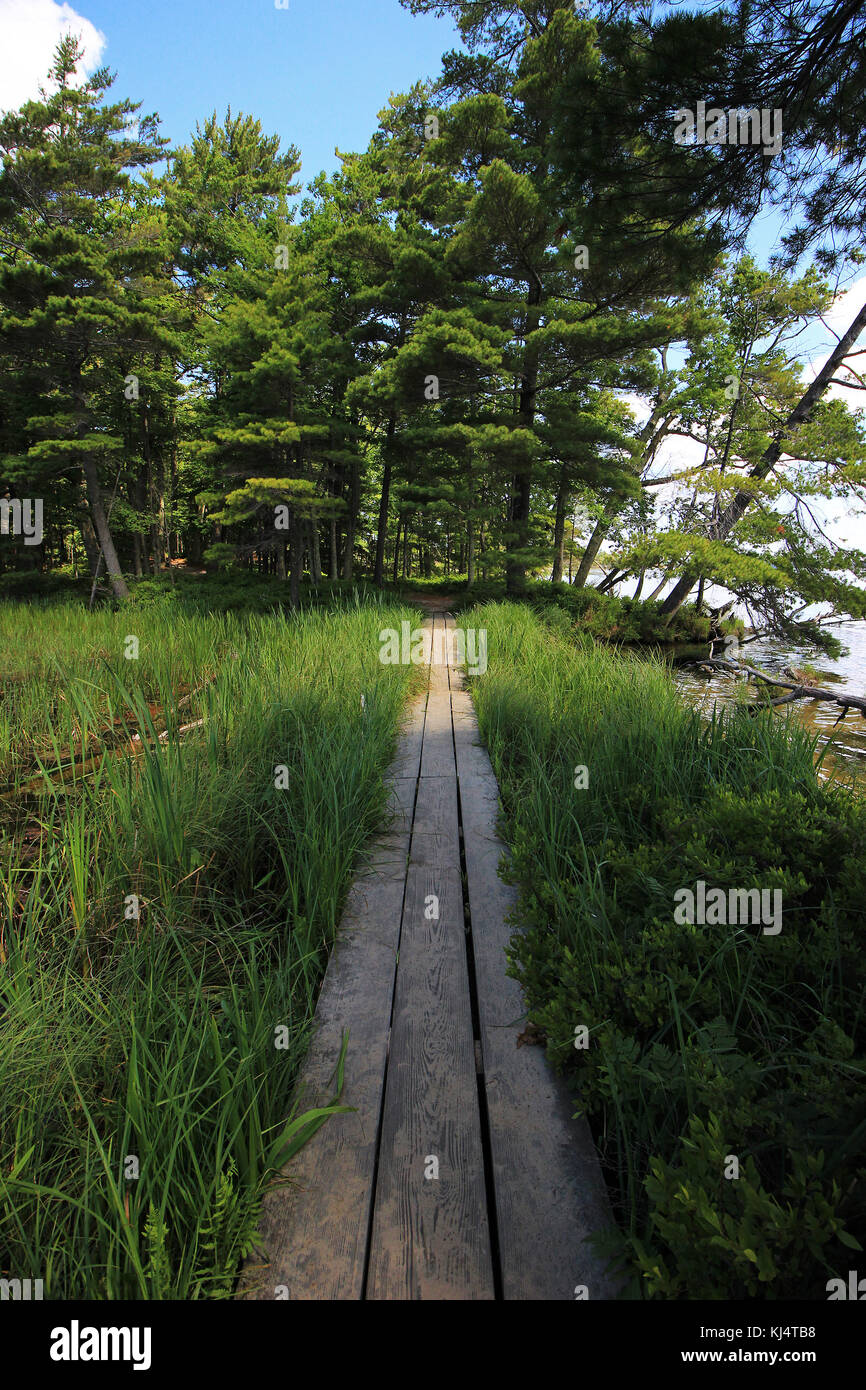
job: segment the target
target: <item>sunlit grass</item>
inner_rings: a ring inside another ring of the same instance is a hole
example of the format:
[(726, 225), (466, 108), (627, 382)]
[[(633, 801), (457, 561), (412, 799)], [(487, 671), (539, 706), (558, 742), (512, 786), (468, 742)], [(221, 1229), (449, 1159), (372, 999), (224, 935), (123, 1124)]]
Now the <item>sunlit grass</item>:
[[(378, 631), (410, 615), (408, 610), (342, 601), (337, 609), (292, 617), (184, 616), (161, 604), (89, 615), (72, 606), (0, 608), (3, 697), (0, 751), (0, 1273), (44, 1279), (46, 1298), (227, 1298), (267, 1183), (298, 1137), (286, 1131), (292, 1088), (343, 901), (363, 844), (383, 816), (382, 772), (389, 759), (412, 668), (380, 665)], [(129, 635), (139, 637), (138, 661), (123, 656)], [(275, 787), (275, 767), (289, 768), (288, 788)]]

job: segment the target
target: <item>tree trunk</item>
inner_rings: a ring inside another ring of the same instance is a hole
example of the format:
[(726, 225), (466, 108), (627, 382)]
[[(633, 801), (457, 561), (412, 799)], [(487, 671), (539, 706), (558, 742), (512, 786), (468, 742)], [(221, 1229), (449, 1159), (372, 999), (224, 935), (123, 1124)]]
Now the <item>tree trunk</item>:
[[(514, 550), (524, 551), (528, 542), (531, 495), (531, 483), (528, 471), (522, 471), (513, 478), (509, 518), (508, 555), (506, 562), (506, 586), (508, 594), (521, 594), (526, 588), (526, 560), (514, 557)], [(534, 427), (538, 370), (538, 346), (530, 341), (539, 324), (542, 286), (536, 277), (528, 290), (525, 340), (526, 344), (519, 394), (518, 419), (521, 427), (531, 431)]]
[(604, 515), (596, 524), (583, 555), (574, 580), (574, 587), (584, 587), (587, 581), (593, 564), (604, 540), (610, 529), (611, 521)]
[[(664, 576), (661, 581), (652, 592), (649, 596), (647, 601), (650, 602), (657, 598), (669, 582), (667, 576)], [(689, 585), (689, 590), (693, 586)]]
[[(142, 403), (141, 427), (142, 451), (146, 469), (147, 509), (151, 519), (160, 509), (160, 501), (156, 483), (150, 444), (150, 436), (147, 407)], [(156, 520), (151, 520), (149, 527), (150, 544), (152, 559), (152, 571), (155, 576), (159, 574), (162, 566), (162, 544), (159, 525)]]
[(313, 517), (310, 522), (310, 551), (311, 573), (312, 582), (317, 589), (320, 585), (322, 578), (320, 542), (317, 518)]
[(467, 528), (468, 535), (467, 542), (467, 585), (472, 585), (475, 578), (475, 536), (471, 516), (470, 517)]
[(399, 571), (400, 543), (402, 524), (403, 519), (401, 513), (397, 519), (397, 528), (395, 542), (393, 569), (393, 581), (395, 585), (398, 579)]
[(303, 543), (300, 519), (295, 508), (293, 507), (290, 526), (290, 604), (293, 610), (298, 608), (300, 600), (301, 573), (303, 554)]
[(374, 571), (374, 582), (376, 586), (382, 587), (384, 580), (385, 548), (386, 544), (392, 467), (392, 450), (396, 427), (396, 412), (392, 409), (389, 415), (383, 459), (383, 475), (380, 499)]
[(86, 493), (81, 500), (81, 509), (79, 515), (79, 528), (89, 567), (91, 578), (96, 577), (100, 553), (99, 545), (89, 512), (86, 508)]
[(96, 463), (90, 455), (85, 455), (82, 460), (82, 468), (92, 520), (115, 597), (119, 599), (129, 598), (129, 591), (120, 567), (116, 550), (105, 512)]
[(566, 507), (565, 480), (563, 476), (557, 493), (554, 532), (554, 547), (552, 581), (556, 583), (561, 582), (563, 573), (565, 517)]
[(357, 461), (353, 461), (351, 467), (350, 485), (349, 514), (347, 525), (344, 556), (343, 561), (343, 578), (350, 581), (353, 576), (354, 551), (357, 521), (359, 506), (359, 473)]

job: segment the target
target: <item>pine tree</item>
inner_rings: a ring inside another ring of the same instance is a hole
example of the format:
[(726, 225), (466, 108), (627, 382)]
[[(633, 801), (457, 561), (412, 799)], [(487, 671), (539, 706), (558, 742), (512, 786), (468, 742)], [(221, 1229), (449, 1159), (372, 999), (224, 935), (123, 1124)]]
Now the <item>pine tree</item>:
[(165, 146), (155, 116), (138, 117), (139, 108), (128, 101), (105, 103), (113, 77), (103, 68), (78, 88), (70, 84), (82, 56), (77, 40), (67, 35), (59, 42), (49, 76), (56, 88), (0, 119), (0, 144), (5, 152), (0, 183), (0, 228), (5, 252), (0, 267), (0, 302), (4, 310), (0, 346), (8, 370), (20, 377), (27, 410), (18, 420), (17, 452), (31, 460), (33, 487), (45, 495), (54, 479), (63, 480), (60, 496), (71, 497), (82, 484), (89, 516), (81, 527), (91, 526), (117, 598), (128, 595), (109, 519), (106, 489), (116, 497), (124, 467), (124, 438), (108, 430), (103, 405), (107, 397), (124, 400), (123, 365), (147, 350), (171, 347), (170, 335), (161, 327), (145, 288), (149, 277), (158, 271), (161, 247), (134, 216), (133, 175), (162, 159)]

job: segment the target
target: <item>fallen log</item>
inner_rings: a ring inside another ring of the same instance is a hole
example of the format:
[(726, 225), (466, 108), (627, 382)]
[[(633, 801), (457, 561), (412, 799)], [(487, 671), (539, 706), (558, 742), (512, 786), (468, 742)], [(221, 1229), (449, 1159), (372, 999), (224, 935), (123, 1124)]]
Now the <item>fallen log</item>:
[[(51, 786), (56, 782), (63, 784), (98, 771), (107, 757), (141, 757), (149, 748), (167, 744), (170, 730), (166, 729), (158, 735), (155, 743), (151, 744), (139, 734), (132, 735), (128, 742), (102, 751), (83, 760), (52, 769), (50, 774), (45, 771), (14, 788), (0, 793), (0, 801), (14, 800), (24, 794), (33, 794)], [(178, 737), (203, 726), (206, 722), (203, 718), (178, 727), (176, 731)]]
[(866, 697), (836, 693), (820, 686), (782, 679), (764, 672), (753, 666), (720, 658), (709, 657), (700, 664), (704, 668), (741, 676), (789, 691), (790, 695), (774, 701), (760, 702), (754, 708), (759, 708), (792, 702), (798, 699), (807, 699), (837, 704), (841, 709), (837, 724), (843, 720), (849, 709), (859, 710), (861, 717), (866, 718)]

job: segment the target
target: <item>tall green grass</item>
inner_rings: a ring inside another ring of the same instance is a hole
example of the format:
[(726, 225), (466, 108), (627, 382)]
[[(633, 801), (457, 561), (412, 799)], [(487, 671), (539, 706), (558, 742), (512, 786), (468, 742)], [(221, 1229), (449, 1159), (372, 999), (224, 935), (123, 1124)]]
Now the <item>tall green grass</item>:
[[(825, 1281), (844, 1272), (866, 1234), (866, 1139), (863, 927), (866, 910), (866, 808), (843, 788), (818, 784), (814, 741), (796, 724), (734, 710), (706, 721), (681, 701), (662, 665), (594, 646), (546, 626), (524, 606), (494, 604), (469, 612), (461, 622), (488, 631), (488, 672), (471, 683), (481, 727), (499, 778), (524, 931), (514, 937), (511, 966), (527, 992), (531, 1016), (547, 1032), (549, 1056), (571, 1076), (602, 1153), (623, 1235), (611, 1248), (627, 1259), (642, 1293), (666, 1298), (825, 1297)], [(699, 881), (723, 888), (781, 888), (783, 895), (783, 932), (772, 938), (753, 925), (675, 924), (674, 892)], [(589, 1048), (575, 1049), (575, 1028), (589, 1028)], [(587, 769), (588, 787), (575, 787), (578, 767)]]
[[(348, 600), (298, 618), (185, 615), (167, 601), (89, 615), (72, 606), (0, 608), (0, 1192), (0, 1274), (44, 1279), (46, 1297), (116, 1299), (228, 1297), (254, 1228), (264, 1187), (323, 1115), (290, 1116), (290, 1097), (340, 911), (360, 851), (383, 814), (382, 772), (390, 757), (411, 668), (381, 666), (377, 633), (411, 613)], [(127, 636), (139, 637), (138, 660), (125, 658)], [(289, 768), (288, 788), (274, 786), (277, 766)]]

